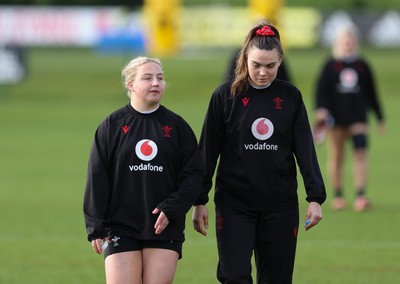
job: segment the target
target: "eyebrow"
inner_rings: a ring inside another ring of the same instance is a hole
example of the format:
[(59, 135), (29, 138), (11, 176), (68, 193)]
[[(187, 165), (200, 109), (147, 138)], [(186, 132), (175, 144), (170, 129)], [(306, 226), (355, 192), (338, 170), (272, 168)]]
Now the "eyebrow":
[(256, 61), (252, 60), (251, 61), (251, 62), (262, 66), (268, 66), (272, 64), (275, 64), (279, 61), (274, 61), (267, 64), (262, 64)]
[[(140, 76), (153, 76), (153, 73), (144, 73)], [(154, 75), (159, 76), (161, 75), (162, 76), (165, 74), (163, 73), (158, 73)]]

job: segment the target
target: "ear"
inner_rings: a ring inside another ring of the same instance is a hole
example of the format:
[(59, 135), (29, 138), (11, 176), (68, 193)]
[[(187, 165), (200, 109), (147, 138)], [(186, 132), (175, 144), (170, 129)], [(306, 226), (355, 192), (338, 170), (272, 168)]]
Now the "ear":
[(279, 67), (282, 63), (283, 57), (283, 55), (280, 55), (279, 60)]
[(129, 81), (128, 84), (128, 88), (132, 93), (134, 90), (134, 88), (133, 81)]

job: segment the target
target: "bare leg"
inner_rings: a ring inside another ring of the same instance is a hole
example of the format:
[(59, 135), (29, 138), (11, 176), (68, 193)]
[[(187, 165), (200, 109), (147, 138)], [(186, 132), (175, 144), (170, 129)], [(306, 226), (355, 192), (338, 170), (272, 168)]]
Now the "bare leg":
[(130, 252), (125, 252), (113, 254), (106, 257), (105, 262), (106, 280), (107, 284), (118, 284), (123, 283), (140, 284), (142, 275), (142, 256), (141, 251), (128, 251)]
[[(367, 162), (367, 146), (366, 144), (361, 147), (359, 145), (354, 148), (353, 155), (354, 162), (353, 165), (354, 185), (356, 190), (356, 194), (357, 198), (354, 204), (354, 209), (357, 211), (363, 211), (369, 208), (370, 204), (368, 200), (365, 196), (365, 192), (367, 180), (368, 163)], [(352, 136), (359, 135), (367, 135), (367, 125), (364, 123), (358, 123), (350, 126), (350, 133)]]
[(367, 156), (366, 149), (355, 149), (353, 154), (354, 160), (353, 170), (354, 174), (354, 182), (357, 193), (355, 194), (360, 195), (364, 194), (364, 192), (360, 192), (365, 190), (366, 186), (367, 174)]
[(345, 204), (345, 201), (342, 195), (342, 184), (343, 166), (345, 150), (345, 143), (347, 136), (347, 128), (343, 127), (334, 127), (330, 129), (328, 134), (330, 139), (329, 138), (328, 165), (328, 171), (329, 177), (333, 187), (335, 197), (332, 202), (333, 208), (337, 210), (344, 208)]
[(179, 256), (178, 253), (172, 250), (164, 249), (148, 248), (142, 250), (143, 260), (143, 284), (172, 284), (173, 280), (176, 270)]

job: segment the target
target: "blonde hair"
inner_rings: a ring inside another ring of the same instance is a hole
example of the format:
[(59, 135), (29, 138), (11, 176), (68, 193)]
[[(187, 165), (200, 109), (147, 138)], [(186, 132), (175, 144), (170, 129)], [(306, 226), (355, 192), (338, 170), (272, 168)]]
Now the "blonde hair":
[(335, 40), (332, 49), (332, 51), (334, 58), (338, 59), (342, 58), (347, 54), (344, 54), (343, 48), (342, 41), (345, 36), (350, 36), (354, 41), (354, 49), (350, 55), (350, 56), (354, 56), (358, 55), (359, 51), (359, 33), (357, 27), (353, 24), (347, 24), (340, 28), (336, 34)]
[(129, 82), (134, 80), (136, 76), (136, 71), (138, 67), (145, 64), (150, 62), (155, 63), (162, 67), (161, 61), (157, 58), (152, 58), (140, 56), (133, 59), (123, 68), (121, 73), (122, 75), (122, 81), (124, 87), (127, 91), (128, 98), (129, 96), (130, 98)]

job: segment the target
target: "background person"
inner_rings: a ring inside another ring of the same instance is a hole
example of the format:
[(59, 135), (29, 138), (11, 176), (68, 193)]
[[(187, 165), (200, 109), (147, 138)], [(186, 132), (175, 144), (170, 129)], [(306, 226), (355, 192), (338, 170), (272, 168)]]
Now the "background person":
[(372, 108), (378, 119), (378, 129), (380, 133), (384, 133), (384, 119), (375, 86), (373, 75), (368, 63), (359, 55), (358, 37), (356, 28), (352, 25), (345, 25), (337, 34), (333, 48), (333, 56), (326, 61), (318, 78), (315, 97), (316, 105), (316, 124), (314, 133), (318, 142), (322, 142), (324, 134), (327, 130), (328, 146), (328, 174), (334, 193), (334, 198), (331, 205), (336, 210), (345, 208), (345, 201), (343, 191), (343, 169), (346, 141), (351, 140), (353, 144), (353, 166), (354, 182), (356, 198), (354, 204), (354, 209), (359, 212), (367, 209), (372, 205), (366, 196), (368, 131), (367, 114), (368, 109)]
[(292, 283), (293, 272), (299, 222), (296, 168), (296, 160), (303, 178), (309, 204), (305, 218), (308, 222), (306, 230), (318, 224), (322, 218), (321, 204), (326, 200), (325, 188), (318, 163), (309, 122), (300, 91), (288, 81), (276, 80), (278, 69), (282, 61), (283, 53), (278, 31), (271, 25), (263, 23), (250, 30), (243, 44), (239, 57), (234, 80), (220, 85), (213, 92), (203, 126), (199, 145), (206, 167), (206, 172), (202, 193), (196, 203), (193, 213), (193, 224), (195, 229), (205, 236), (208, 225), (208, 211), (205, 205), (208, 201), (208, 194), (212, 186), (212, 178), (219, 158), (216, 180), (214, 201), (216, 206), (216, 229), (219, 259), (217, 271), (218, 280), (222, 283), (252, 283), (251, 268), (251, 258), (254, 250), (257, 270), (257, 283)]
[(178, 260), (181, 256), (184, 237), (185, 215), (199, 194), (203, 171), (195, 135), (187, 123), (179, 116), (160, 104), (166, 85), (160, 61), (152, 58), (138, 57), (129, 62), (122, 71), (123, 80), (131, 102), (108, 116), (97, 129), (90, 154), (86, 189), (84, 197), (84, 213), (88, 238), (92, 245), (94, 251), (100, 254), (102, 250), (102, 241), (107, 242), (108, 246), (105, 250), (105, 266), (107, 283), (172, 283)]

